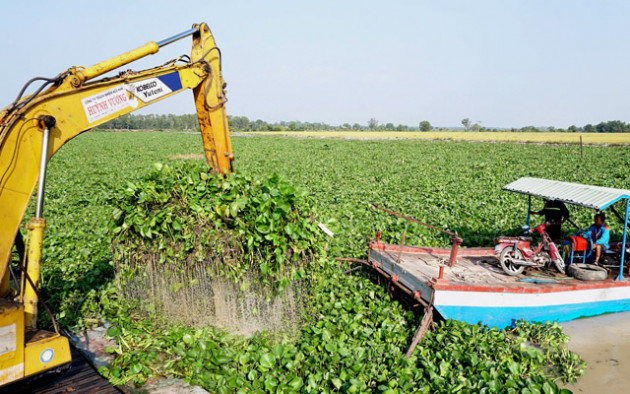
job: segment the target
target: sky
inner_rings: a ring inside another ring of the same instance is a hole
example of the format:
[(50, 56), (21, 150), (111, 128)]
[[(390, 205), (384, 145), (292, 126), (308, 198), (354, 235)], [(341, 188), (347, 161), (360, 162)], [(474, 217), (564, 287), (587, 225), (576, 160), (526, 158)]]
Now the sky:
[[(611, 120), (630, 122), (630, 1), (533, 0), (491, 1), (377, 1), (367, 0), (217, 1), (165, 0), (139, 1), (2, 1), (3, 22), (0, 26), (0, 45), (2, 49), (0, 107), (11, 103), (25, 82), (35, 76), (53, 76), (74, 65), (88, 66), (151, 41), (158, 41), (188, 29), (194, 23), (207, 21), (223, 54), (223, 73), (228, 86), (227, 114), (274, 122), (295, 120), (333, 124), (354, 123), (366, 124), (371, 117), (381, 122), (417, 126), (423, 119), (439, 127), (459, 126), (465, 117), (486, 127), (565, 127)], [(156, 54), (124, 67), (136, 70), (152, 67), (191, 51), (190, 37), (163, 48)], [(141, 110), (145, 113), (194, 113), (192, 94), (183, 93)]]

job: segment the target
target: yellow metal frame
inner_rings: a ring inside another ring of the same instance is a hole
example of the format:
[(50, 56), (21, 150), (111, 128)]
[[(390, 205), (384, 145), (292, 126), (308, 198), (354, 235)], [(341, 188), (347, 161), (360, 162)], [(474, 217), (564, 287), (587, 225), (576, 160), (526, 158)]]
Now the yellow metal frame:
[(45, 219), (37, 218), (32, 218), (30, 222), (26, 227), (29, 232), (28, 264), (26, 272), (30, 280), (24, 284), (22, 299), (24, 305), (25, 321), (26, 326), (32, 328), (36, 328), (38, 299), (36, 290), (33, 286), (37, 287), (40, 277), (41, 257), (44, 231), (46, 222)]
[(25, 339), (24, 310), (23, 305), (17, 302), (12, 302), (5, 299), (0, 299), (0, 385), (2, 385), (21, 378), (24, 376), (24, 356), (25, 348), (24, 343)]
[[(202, 23), (194, 26), (187, 34), (192, 34), (193, 42), (190, 61), (180, 64), (174, 61), (159, 67), (137, 72), (127, 71), (116, 76), (91, 81), (98, 76), (158, 51), (161, 44), (150, 42), (140, 47), (87, 68), (72, 66), (51, 87), (33, 97), (26, 97), (0, 112), (0, 208), (0, 301), (11, 299), (8, 267), (14, 240), (38, 180), (42, 145), (43, 116), (53, 116), (57, 124), (51, 128), (46, 157), (50, 158), (68, 141), (84, 131), (188, 89), (192, 89), (201, 130), (202, 140), (207, 160), (213, 173), (230, 173), (233, 156), (225, 109), (225, 83), (221, 74), (220, 54), (208, 25)], [(37, 293), (28, 281), (20, 297), (22, 304), (20, 314), (10, 308), (0, 314), (0, 334), (4, 325), (20, 325), (22, 342), (9, 362), (0, 355), (0, 385), (14, 379), (21, 363), (23, 376), (55, 366), (36, 362), (41, 352), (49, 348), (59, 357), (59, 364), (70, 359), (66, 338), (51, 335), (42, 342), (23, 344), (24, 326), (35, 328), (37, 319)], [(26, 227), (28, 231), (27, 273), (36, 287), (39, 279), (45, 219), (35, 218)], [(160, 94), (144, 97), (138, 93), (144, 87), (167, 81), (179, 81), (167, 90), (154, 90)], [(1, 373), (8, 368), (13, 368), (14, 375)], [(93, 117), (93, 108), (104, 111)]]
[(26, 343), (24, 354), (24, 376), (26, 377), (37, 374), (46, 370), (71, 362), (71, 356), (68, 339), (58, 334), (53, 335), (37, 341)]

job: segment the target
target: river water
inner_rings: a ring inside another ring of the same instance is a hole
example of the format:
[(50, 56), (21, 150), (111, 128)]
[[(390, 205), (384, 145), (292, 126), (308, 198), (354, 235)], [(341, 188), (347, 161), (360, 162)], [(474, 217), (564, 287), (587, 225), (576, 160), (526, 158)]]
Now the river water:
[(580, 378), (578, 383), (569, 385), (566, 387), (576, 393), (630, 393), (630, 312), (625, 312), (565, 322), (560, 324), (564, 327), (564, 332), (571, 337), (569, 348), (580, 355), (588, 364), (586, 374)]

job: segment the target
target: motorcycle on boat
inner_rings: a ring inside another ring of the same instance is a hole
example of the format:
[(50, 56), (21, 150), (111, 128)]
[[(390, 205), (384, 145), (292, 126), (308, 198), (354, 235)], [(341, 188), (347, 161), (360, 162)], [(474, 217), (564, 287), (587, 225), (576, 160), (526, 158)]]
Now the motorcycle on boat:
[(560, 273), (565, 274), (565, 263), (563, 258), (557, 247), (549, 235), (545, 230), (549, 225), (549, 223), (543, 223), (528, 231), (529, 233), (538, 232), (541, 236), (541, 242), (536, 248), (532, 247), (532, 237), (526, 236), (512, 237), (502, 236), (495, 239), (495, 255), (498, 256), (500, 265), (504, 272), (512, 277), (521, 274), (526, 267), (537, 267), (541, 268), (553, 266)]

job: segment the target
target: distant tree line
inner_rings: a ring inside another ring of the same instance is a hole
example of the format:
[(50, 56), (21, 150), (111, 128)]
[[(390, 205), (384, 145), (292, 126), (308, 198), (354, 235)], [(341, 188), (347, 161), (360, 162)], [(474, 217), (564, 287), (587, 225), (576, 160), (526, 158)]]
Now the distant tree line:
[(590, 124), (580, 127), (573, 125), (569, 126), (567, 129), (551, 127), (539, 128), (532, 126), (528, 126), (518, 129), (507, 129), (502, 131), (525, 132), (562, 132), (585, 133), (630, 133), (630, 123), (626, 123), (618, 120), (602, 122), (595, 125)]
[(99, 129), (112, 130), (200, 130), (198, 120), (196, 114), (174, 115), (175, 114), (161, 115), (157, 115), (153, 114), (143, 115), (128, 114), (112, 120), (100, 126)]
[(353, 126), (346, 124), (339, 126), (332, 125), (322, 122), (281, 121), (274, 123), (269, 123), (259, 119), (257, 120), (251, 120), (244, 116), (228, 116), (228, 121), (230, 129), (234, 131), (283, 131), (287, 130), (294, 131), (316, 131), (337, 130), (345, 128), (349, 129), (361, 130), (362, 126), (355, 124)]
[(568, 127), (567, 130), (569, 132), (585, 132), (592, 133), (590, 132), (607, 133), (626, 133), (630, 132), (630, 124), (617, 120), (613, 120), (615, 121), (601, 122), (595, 125), (588, 124), (582, 127), (577, 127), (573, 125)]
[(428, 131), (432, 130), (432, 127), (428, 121), (420, 122), (419, 127), (413, 127), (401, 124), (395, 125), (392, 123), (381, 124), (377, 119), (372, 118), (367, 121), (367, 125), (363, 125), (358, 123), (344, 123), (340, 125), (331, 125), (321, 122), (282, 121), (274, 123), (270, 123), (260, 120), (252, 121), (244, 116), (228, 116), (229, 125), (231, 130), (238, 131), (328, 131), (337, 130), (360, 131), (415, 131), (419, 130)]
[[(251, 120), (244, 116), (228, 116), (229, 127), (233, 131), (327, 131), (338, 130), (361, 131), (446, 131), (450, 128), (434, 128), (429, 121), (423, 120), (415, 127), (400, 124), (396, 125), (390, 122), (383, 124), (375, 118), (370, 118), (366, 125), (345, 123), (341, 125), (332, 125), (322, 122), (283, 121), (272, 123), (261, 120)], [(128, 114), (112, 120), (99, 127), (99, 129), (110, 130), (182, 130), (199, 131), (199, 126), (196, 114), (174, 115), (175, 114), (161, 115), (151, 114), (143, 115)], [(617, 120), (604, 122), (594, 125), (589, 124), (579, 127), (572, 125), (566, 129), (560, 128), (527, 126), (520, 128), (499, 129), (482, 127), (480, 121), (473, 123), (468, 117), (460, 121), (466, 131), (541, 132), (621, 133), (630, 133), (630, 124)]]
[[(369, 120), (367, 125), (345, 123), (341, 125), (332, 125), (322, 122), (283, 121), (272, 123), (261, 120), (251, 120), (245, 116), (228, 116), (228, 123), (231, 130), (237, 131), (322, 131), (343, 130), (364, 131), (368, 130), (383, 131), (406, 131), (419, 129), (400, 124), (396, 125), (389, 123), (381, 125), (375, 118)], [(176, 115), (171, 114), (165, 115), (157, 115), (153, 114), (143, 115), (127, 114), (103, 124), (99, 129), (110, 130), (200, 130), (196, 114)], [(430, 124), (425, 121), (425, 127), (431, 128)]]
[(601, 122), (596, 125), (588, 124), (584, 126), (580, 127), (572, 125), (567, 128), (543, 127), (527, 126), (520, 128), (498, 129), (490, 129), (480, 126), (480, 121), (471, 125), (470, 118), (465, 118), (461, 122), (465, 129), (465, 130), (476, 131), (492, 131), (515, 132), (552, 132), (597, 133), (630, 133), (630, 123), (626, 123), (619, 120)]
[[(127, 114), (103, 124), (99, 129), (112, 130), (200, 130), (196, 114), (174, 115), (175, 114), (161, 115), (150, 114), (146, 115)], [(276, 131), (293, 130), (297, 131), (314, 130), (337, 130), (341, 129), (364, 130), (368, 128), (355, 123), (354, 125), (345, 124), (341, 126), (335, 126), (327, 124), (323, 122), (305, 122), (295, 121), (289, 122), (283, 121), (275, 123), (269, 123), (262, 120), (250, 120), (244, 116), (228, 116), (228, 123), (231, 130), (238, 131)]]

